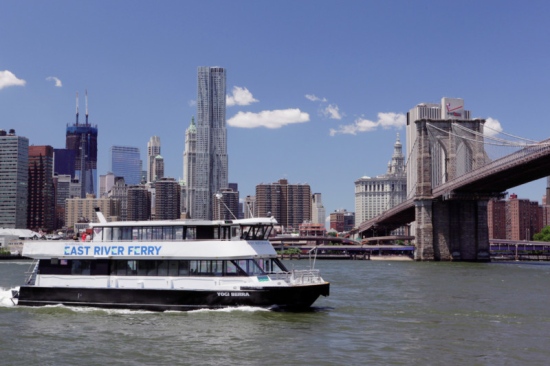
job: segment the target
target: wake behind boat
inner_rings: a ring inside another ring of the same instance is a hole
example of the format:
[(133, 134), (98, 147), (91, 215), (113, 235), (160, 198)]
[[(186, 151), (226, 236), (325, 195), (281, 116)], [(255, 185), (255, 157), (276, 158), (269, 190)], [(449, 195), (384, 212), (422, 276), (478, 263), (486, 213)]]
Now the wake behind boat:
[(329, 283), (323, 280), (316, 269), (288, 271), (279, 259), (268, 238), (276, 222), (275, 218), (258, 218), (218, 221), (192, 220), (121, 222), (107, 223), (99, 211), (100, 223), (91, 224), (91, 235), (81, 241), (25, 242), (22, 255), (36, 260), (25, 285), (20, 286), (17, 305), (36, 306), (58, 304), (107, 308), (141, 309), (158, 311), (247, 306), (301, 310), (310, 308), (320, 295), (329, 296)]

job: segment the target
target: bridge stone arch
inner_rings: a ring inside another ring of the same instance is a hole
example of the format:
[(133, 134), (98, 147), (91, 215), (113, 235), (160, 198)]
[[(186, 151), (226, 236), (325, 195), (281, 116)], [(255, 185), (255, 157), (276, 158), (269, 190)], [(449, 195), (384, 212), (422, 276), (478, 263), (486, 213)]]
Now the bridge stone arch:
[(417, 260), (461, 260), (482, 261), (489, 260), (489, 243), (487, 223), (487, 205), (489, 197), (484, 198), (468, 196), (452, 195), (435, 199), (433, 197), (433, 189), (446, 182), (486, 164), (488, 160), (483, 147), (483, 125), (486, 120), (438, 120), (422, 119), (416, 121), (418, 150), (417, 157), (417, 177), (415, 198), (416, 238), (417, 249), (415, 253)]

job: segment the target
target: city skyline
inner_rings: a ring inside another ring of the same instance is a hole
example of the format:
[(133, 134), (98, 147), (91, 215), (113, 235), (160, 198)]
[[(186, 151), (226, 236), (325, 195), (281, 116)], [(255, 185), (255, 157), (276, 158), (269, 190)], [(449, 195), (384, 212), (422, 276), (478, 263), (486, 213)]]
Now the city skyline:
[[(162, 138), (166, 177), (181, 178), (185, 131), (192, 116), (196, 116), (196, 69), (202, 65), (219, 65), (227, 70), (227, 112), (229, 181), (239, 183), (241, 197), (254, 194), (255, 185), (286, 179), (292, 183), (309, 183), (313, 192), (322, 193), (327, 216), (336, 209), (354, 210), (354, 181), (363, 175), (374, 176), (384, 173), (397, 131), (405, 142), (404, 115), (419, 103), (436, 103), (443, 97), (464, 98), (473, 118), (486, 118), (508, 133), (539, 140), (547, 137), (539, 106), (547, 105), (550, 76), (546, 70), (549, 56), (546, 44), (549, 34), (545, 22), (550, 12), (550, 5), (540, 1), (524, 7), (487, 1), (480, 4), (443, 4), (433, 1), (381, 3), (287, 2), (257, 4), (245, 1), (238, 6), (215, 1), (209, 2), (219, 10), (206, 25), (201, 19), (203, 4), (191, 3), (136, 4), (129, 12), (126, 1), (112, 3), (107, 14), (102, 3), (38, 2), (31, 7), (16, 2), (4, 4), (0, 17), (0, 33), (11, 37), (0, 37), (0, 115), (5, 129), (15, 128), (18, 136), (28, 137), (30, 145), (50, 145), (57, 149), (64, 147), (65, 128), (74, 122), (74, 94), (88, 89), (90, 121), (99, 128), (97, 174), (107, 173), (110, 145), (138, 146), (143, 151), (151, 135)], [(540, 202), (547, 182), (541, 180), (508, 192)]]

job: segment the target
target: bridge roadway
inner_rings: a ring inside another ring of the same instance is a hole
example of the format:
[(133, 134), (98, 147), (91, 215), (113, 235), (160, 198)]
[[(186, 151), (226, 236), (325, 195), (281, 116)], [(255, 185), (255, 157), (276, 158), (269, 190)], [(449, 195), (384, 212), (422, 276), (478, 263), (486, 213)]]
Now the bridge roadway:
[[(496, 160), (436, 187), (432, 191), (433, 200), (443, 199), (466, 198), (476, 199), (503, 194), (506, 190), (550, 175), (550, 139), (546, 139), (535, 145), (529, 146), (518, 151)], [(372, 236), (384, 234), (408, 223), (415, 221), (415, 198), (410, 198), (405, 201), (376, 217), (361, 223), (353, 233), (359, 233), (363, 236)]]

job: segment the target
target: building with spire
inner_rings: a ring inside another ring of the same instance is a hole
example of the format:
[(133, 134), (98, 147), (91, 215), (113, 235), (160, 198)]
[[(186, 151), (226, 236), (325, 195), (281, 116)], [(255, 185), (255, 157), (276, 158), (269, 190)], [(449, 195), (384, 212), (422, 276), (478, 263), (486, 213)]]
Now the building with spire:
[(149, 141), (147, 145), (147, 182), (155, 182), (155, 165), (154, 167), (155, 162), (155, 158), (161, 154), (161, 144), (160, 137), (156, 136), (152, 136)]
[(386, 174), (374, 177), (364, 176), (355, 181), (355, 219), (356, 225), (376, 216), (402, 202), (406, 199), (407, 189), (407, 178), (402, 150), (402, 145), (400, 140), (398, 133), (394, 148), (392, 158), (388, 164), (388, 168)]
[(194, 117), (192, 117), (190, 126), (187, 129), (185, 133), (185, 149), (183, 155), (183, 179), (186, 186), (185, 195), (186, 195), (184, 200), (185, 204), (184, 211), (181, 211), (188, 217), (192, 217), (193, 213), (192, 212), (195, 182), (194, 179), (196, 167), (196, 149), (197, 129), (195, 124)]
[(82, 125), (79, 121), (79, 113), (78, 92), (76, 99), (76, 122), (71, 126), (67, 125), (66, 132), (66, 149), (74, 151), (75, 159), (75, 166), (74, 173), (76, 178), (78, 178), (81, 185), (81, 198), (85, 198), (87, 194), (96, 194), (97, 184), (97, 146), (98, 130), (97, 125), (93, 126), (89, 123), (87, 91), (86, 93), (86, 110), (85, 121)]
[(213, 205), (214, 195), (224, 188), (228, 188), (228, 165), (226, 119), (226, 69), (219, 67), (198, 67), (198, 76), (196, 155), (196, 166), (191, 178), (193, 186), (192, 213), (191, 218), (200, 219), (213, 219)]

